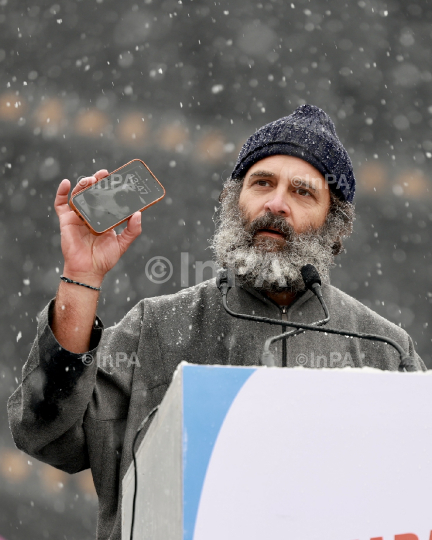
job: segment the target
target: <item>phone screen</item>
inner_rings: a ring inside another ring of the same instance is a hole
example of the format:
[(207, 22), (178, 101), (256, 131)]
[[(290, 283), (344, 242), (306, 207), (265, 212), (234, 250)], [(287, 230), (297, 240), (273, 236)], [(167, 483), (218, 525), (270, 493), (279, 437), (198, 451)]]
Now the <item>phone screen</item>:
[(162, 186), (155, 178), (142, 161), (134, 160), (76, 195), (72, 200), (78, 210), (96, 232), (101, 233), (119, 223), (136, 212), (152, 204), (163, 197), (165, 192)]

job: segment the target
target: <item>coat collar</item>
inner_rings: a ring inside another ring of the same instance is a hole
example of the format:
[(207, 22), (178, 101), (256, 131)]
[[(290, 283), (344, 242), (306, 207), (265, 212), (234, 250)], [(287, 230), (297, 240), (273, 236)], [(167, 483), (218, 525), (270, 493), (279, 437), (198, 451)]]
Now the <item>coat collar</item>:
[[(253, 296), (265, 304), (272, 307), (273, 309), (276, 308), (281, 312), (281, 306), (280, 306), (266, 295), (257, 290), (252, 287), (245, 285), (238, 285), (239, 289), (246, 292), (248, 294)], [(288, 308), (287, 313), (291, 314), (295, 312), (305, 303), (315, 296), (312, 291), (308, 290), (299, 295), (294, 301)]]

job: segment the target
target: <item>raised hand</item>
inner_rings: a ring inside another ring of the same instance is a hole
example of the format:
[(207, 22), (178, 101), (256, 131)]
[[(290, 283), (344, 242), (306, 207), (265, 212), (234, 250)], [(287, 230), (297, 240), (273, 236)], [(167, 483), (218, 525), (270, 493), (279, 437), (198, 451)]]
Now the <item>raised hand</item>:
[[(113, 230), (108, 231), (102, 235), (96, 237), (69, 206), (68, 201), (68, 196), (71, 186), (69, 180), (65, 179), (60, 183), (55, 200), (54, 206), (60, 222), (61, 240), (61, 245), (64, 258), (64, 275), (77, 281), (81, 281), (94, 286), (100, 286), (105, 275), (117, 262), (141, 232), (141, 211), (132, 215), (122, 233), (118, 234)], [(109, 174), (107, 170), (100, 170), (93, 176), (81, 179), (72, 191), (72, 196)]]

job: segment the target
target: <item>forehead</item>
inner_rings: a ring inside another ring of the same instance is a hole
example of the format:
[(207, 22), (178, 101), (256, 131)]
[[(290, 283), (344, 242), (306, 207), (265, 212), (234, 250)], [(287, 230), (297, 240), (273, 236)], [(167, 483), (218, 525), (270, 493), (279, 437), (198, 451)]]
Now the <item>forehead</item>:
[(308, 179), (317, 187), (324, 187), (325, 183), (324, 177), (314, 166), (298, 157), (282, 155), (277, 155), (273, 156), (267, 157), (255, 163), (246, 173), (246, 179), (257, 175), (257, 174), (266, 172), (274, 175), (277, 179), (282, 178), (286, 178), (290, 179), (297, 177)]

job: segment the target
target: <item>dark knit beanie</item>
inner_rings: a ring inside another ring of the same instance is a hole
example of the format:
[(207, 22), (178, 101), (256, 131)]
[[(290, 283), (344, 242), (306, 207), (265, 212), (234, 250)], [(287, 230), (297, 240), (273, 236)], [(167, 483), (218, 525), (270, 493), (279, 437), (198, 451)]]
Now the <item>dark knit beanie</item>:
[(257, 162), (267, 157), (281, 154), (301, 158), (316, 168), (324, 177), (332, 190), (342, 199), (351, 203), (354, 197), (355, 189), (355, 179), (351, 160), (347, 152), (337, 136), (333, 122), (324, 111), (313, 105), (305, 104), (297, 108), (292, 114), (261, 127), (246, 141), (241, 150), (235, 167), (231, 177), (236, 180), (244, 177), (249, 168)]

